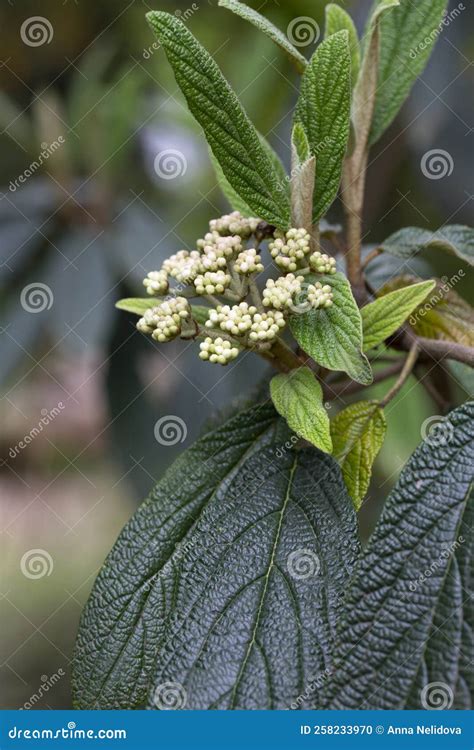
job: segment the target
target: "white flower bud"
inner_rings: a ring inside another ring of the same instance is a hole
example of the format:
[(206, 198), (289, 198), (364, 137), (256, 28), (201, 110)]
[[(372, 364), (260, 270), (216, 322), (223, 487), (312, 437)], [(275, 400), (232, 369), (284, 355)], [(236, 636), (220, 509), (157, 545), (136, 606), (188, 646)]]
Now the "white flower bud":
[(223, 339), (219, 337), (214, 340), (208, 336), (204, 341), (200, 343), (200, 352), (199, 356), (202, 360), (223, 365), (227, 365), (229, 362), (237, 357), (240, 351), (238, 347), (232, 345), (230, 341)]
[(257, 253), (256, 249), (250, 248), (239, 253), (234, 266), (236, 272), (244, 275), (261, 272), (265, 269), (261, 261), (261, 257)]
[(201, 262), (201, 257), (198, 251), (193, 251), (181, 250), (164, 261), (161, 269), (180, 283), (191, 283), (202, 269)]
[(304, 257), (310, 253), (310, 234), (304, 229), (292, 228), (285, 233), (278, 231), (275, 234), (275, 239), (269, 243), (269, 250), (276, 264), (286, 272), (293, 272), (303, 265)]
[(263, 302), (264, 306), (272, 307), (278, 310), (292, 306), (293, 298), (301, 292), (304, 276), (299, 276), (295, 277), (291, 272), (285, 276), (280, 277), (275, 281), (271, 279), (266, 282), (266, 286), (263, 292)]
[(228, 215), (225, 215), (216, 220), (212, 220), (209, 225), (212, 232), (216, 232), (221, 235), (237, 235), (246, 240), (251, 234), (255, 232), (260, 221), (258, 218), (245, 218), (237, 210)]
[(154, 339), (160, 342), (168, 342), (180, 335), (183, 321), (191, 317), (191, 310), (187, 299), (182, 297), (178, 297), (164, 301), (160, 305), (146, 310), (144, 316), (140, 318), (137, 324), (137, 329), (143, 333), (150, 333)]
[(198, 275), (194, 281), (194, 283), (197, 293), (201, 295), (214, 294), (223, 294), (225, 290), (231, 283), (231, 275), (221, 270), (217, 271), (208, 271), (203, 274)]
[(279, 332), (286, 325), (285, 320), (282, 312), (274, 310), (269, 310), (268, 312), (260, 313), (255, 313), (252, 318), (252, 324), (249, 335), (250, 341), (256, 343), (272, 341), (276, 338)]
[(149, 295), (156, 295), (165, 294), (167, 291), (169, 286), (168, 281), (168, 276), (165, 270), (158, 271), (149, 272), (147, 276), (143, 281), (143, 285), (145, 286), (146, 290)]
[(332, 274), (336, 273), (336, 260), (326, 254), (316, 251), (310, 256), (309, 260), (309, 264), (312, 269), (317, 272), (323, 274)]
[(257, 312), (257, 308), (253, 306), (249, 306), (247, 302), (243, 302), (233, 306), (226, 305), (217, 307), (216, 309), (210, 310), (208, 318), (205, 325), (209, 328), (220, 328), (224, 331), (235, 336), (240, 336), (249, 331), (252, 325), (252, 316)]
[(331, 288), (328, 284), (323, 286), (320, 282), (316, 282), (313, 286), (311, 283), (308, 287), (307, 299), (311, 306), (316, 309), (321, 308), (327, 308), (333, 305), (333, 296)]

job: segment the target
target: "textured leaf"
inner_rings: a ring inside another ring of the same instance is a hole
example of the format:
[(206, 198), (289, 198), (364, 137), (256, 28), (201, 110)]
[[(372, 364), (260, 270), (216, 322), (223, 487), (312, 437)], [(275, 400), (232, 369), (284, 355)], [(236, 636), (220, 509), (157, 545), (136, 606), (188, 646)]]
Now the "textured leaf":
[(186, 708), (237, 707), (286, 707), (301, 694), (312, 675), (330, 667), (331, 646), (342, 594), (358, 551), (354, 519), (337, 464), (329, 457), (313, 449), (297, 454), (285, 447), (272, 407), (254, 407), (200, 440), (180, 457), (123, 531), (99, 575), (82, 619), (75, 657), (74, 680), (75, 705), (80, 708), (138, 708), (148, 695), (150, 707), (159, 708), (163, 684), (180, 683)]
[(236, 0), (219, 0), (219, 6), (229, 9), (244, 19), (248, 21), (273, 40), (284, 51), (300, 73), (304, 72), (307, 65), (307, 61), (304, 57), (288, 40), (287, 36), (282, 32), (263, 16), (259, 13), (246, 5)]
[(146, 14), (150, 25), (163, 47), (174, 72), (177, 81), (186, 98), (190, 110), (203, 129), (210, 146), (221, 166), (227, 180), (257, 216), (280, 228), (288, 228), (290, 211), (289, 199), (266, 152), (262, 147), (258, 134), (239, 102), (235, 94), (212, 58), (188, 30), (184, 24), (172, 15), (162, 12), (153, 11)]
[[(295, 156), (292, 161), (297, 164), (301, 164), (309, 160), (311, 156), (309, 142), (305, 131), (301, 123), (297, 122), (293, 125), (292, 134), (292, 152)], [(292, 162), (292, 168), (294, 168), (294, 164)]]
[[(444, 429), (428, 437), (411, 458), (386, 504), (379, 522), (359, 563), (348, 592), (344, 614), (339, 627), (335, 654), (336, 668), (321, 705), (333, 709), (396, 709), (424, 707), (421, 691), (436, 681), (444, 682), (448, 700), (450, 692), (455, 693), (456, 707), (468, 708), (472, 704), (467, 687), (473, 680), (467, 661), (472, 658), (472, 601), (470, 595), (472, 568), (472, 535), (467, 526), (466, 506), (473, 477), (474, 444), (474, 404), (470, 401), (445, 418)], [(472, 509), (467, 512), (472, 523)]]
[[(446, 341), (453, 341), (468, 346), (474, 346), (474, 309), (454, 291), (449, 280), (437, 280), (435, 288), (424, 303), (412, 312), (408, 320), (413, 329), (419, 336)], [(379, 292), (383, 294), (415, 282), (411, 276), (400, 276), (387, 283)]]
[(448, 225), (435, 232), (414, 227), (405, 228), (396, 232), (381, 244), (382, 249), (391, 254), (404, 259), (408, 259), (426, 249), (446, 251), (464, 260), (471, 265), (474, 265), (474, 229), (461, 225)]
[(226, 178), (222, 169), (218, 161), (210, 149), (209, 151), (210, 158), (215, 171), (219, 187), (233, 210), (239, 211), (243, 216), (249, 218), (253, 216), (253, 212), (242, 198), (234, 189)]
[[(380, 53), (378, 69), (377, 92), (370, 139), (371, 144), (376, 142), (391, 123), (408, 95), (414, 83), (425, 67), (439, 33), (437, 33), (446, 5), (446, 0), (419, 0), (415, 3), (410, 0), (401, 0), (399, 8), (394, 8), (390, 13), (384, 14), (380, 21)], [(375, 10), (384, 3), (384, 0), (378, 0)], [(426, 39), (433, 39), (426, 45)]]
[[(372, 383), (372, 375), (369, 363), (362, 351), (362, 320), (349, 283), (342, 273), (327, 276), (309, 275), (305, 277), (308, 284), (318, 281), (331, 286), (333, 294), (333, 305), (327, 309), (311, 310), (290, 316), (290, 327), (299, 345), (319, 364), (331, 370), (344, 371), (353, 379), (366, 385)], [(304, 299), (300, 308), (305, 309)]]
[(342, 30), (347, 30), (351, 55), (351, 75), (352, 87), (354, 87), (358, 76), (360, 65), (360, 48), (358, 34), (351, 16), (340, 6), (330, 2), (325, 9), (326, 18), (325, 29), (325, 36), (326, 38), (335, 33)]
[(345, 484), (354, 502), (357, 511), (360, 507), (369, 487), (373, 463), (384, 441), (386, 433), (386, 421), (383, 410), (373, 401), (361, 401), (350, 405), (341, 411), (331, 422), (331, 433), (333, 444), (333, 455), (341, 466)]
[(332, 35), (319, 45), (310, 62), (302, 79), (301, 91), (297, 106), (296, 120), (302, 123), (307, 134), (312, 154), (316, 157), (316, 179), (313, 203), (313, 220), (315, 224), (327, 210), (336, 197), (340, 182), (343, 162), (349, 137), (351, 88), (350, 79), (350, 53), (348, 32), (344, 30)]
[(364, 342), (363, 347), (366, 352), (381, 343), (397, 330), (435, 287), (436, 281), (425, 281), (402, 288), (381, 296), (361, 309)]
[(331, 453), (332, 447), (328, 414), (323, 403), (323, 394), (321, 386), (309, 368), (302, 367), (285, 374), (276, 375), (270, 382), (270, 394), (277, 411), (283, 416), (292, 430), (299, 436), (305, 439), (324, 452)]
[(210, 308), (202, 305), (191, 305), (192, 315), (193, 319), (197, 321), (199, 324), (204, 325), (208, 318)]

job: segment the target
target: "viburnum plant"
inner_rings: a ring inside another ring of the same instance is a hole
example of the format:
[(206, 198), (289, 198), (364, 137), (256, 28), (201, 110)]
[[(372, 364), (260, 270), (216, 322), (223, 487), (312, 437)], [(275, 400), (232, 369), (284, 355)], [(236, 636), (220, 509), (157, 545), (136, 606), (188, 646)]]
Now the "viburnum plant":
[[(258, 134), (215, 62), (180, 20), (164, 12), (149, 12), (148, 20), (173, 69), (180, 88), (209, 143), (220, 184), (232, 207), (230, 213), (214, 220), (192, 251), (180, 249), (145, 277), (146, 298), (122, 300), (117, 306), (139, 315), (137, 329), (162, 344), (178, 338), (194, 340), (201, 360), (226, 366), (246, 350), (262, 357), (278, 371), (269, 381), (269, 393), (203, 437), (181, 455), (123, 531), (101, 571), (83, 615), (75, 656), (74, 693), (78, 708), (286, 709), (291, 708), (469, 708), (472, 700), (473, 600), (469, 593), (471, 560), (473, 402), (462, 404), (439, 422), (408, 462), (366, 548), (361, 550), (355, 517), (368, 491), (373, 463), (387, 434), (384, 410), (415, 370), (439, 404), (446, 400), (429, 378), (430, 370), (452, 361), (474, 365), (473, 309), (443, 280), (387, 275), (383, 285), (371, 284), (370, 266), (391, 255), (409, 259), (422, 251), (458, 257), (461, 278), (474, 257), (474, 231), (456, 224), (433, 233), (415, 228), (403, 229), (368, 252), (362, 246), (362, 214), (368, 151), (391, 123), (428, 58), (431, 44), (421, 43), (442, 21), (446, 0), (378, 0), (368, 20), (362, 45), (349, 15), (339, 5), (327, 5), (325, 36), (309, 61), (264, 17), (235, 0), (221, 0), (220, 4), (252, 22), (284, 49), (302, 75), (291, 140), (292, 165), (289, 176), (266, 140)], [(333, 227), (323, 218), (340, 191), (346, 217), (345, 228)], [(353, 393), (395, 376), (382, 398), (353, 401)]]

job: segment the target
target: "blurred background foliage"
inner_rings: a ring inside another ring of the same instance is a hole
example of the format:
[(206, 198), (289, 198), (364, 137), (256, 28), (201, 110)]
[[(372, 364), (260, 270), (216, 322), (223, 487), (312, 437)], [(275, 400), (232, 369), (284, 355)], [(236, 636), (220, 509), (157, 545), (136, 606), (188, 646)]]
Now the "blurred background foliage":
[[(79, 615), (98, 568), (126, 519), (180, 450), (189, 445), (215, 413), (250, 391), (266, 371), (253, 357), (242, 357), (226, 371), (200, 362), (192, 345), (182, 342), (162, 347), (135, 332), (133, 319), (113, 307), (119, 297), (142, 296), (141, 279), (173, 251), (188, 248), (206, 231), (207, 222), (228, 208), (217, 187), (204, 139), (187, 112), (163, 53), (156, 49), (143, 14), (156, 6), (138, 0), (44, 0), (9, 0), (0, 7), (0, 181), (1, 443), (0, 490), (2, 501), (2, 707), (18, 708), (39, 692), (42, 681), (62, 669), (66, 675), (32, 702), (38, 708), (69, 707), (68, 668)], [(365, 221), (366, 242), (370, 246), (406, 224), (430, 228), (472, 221), (472, 67), (467, 71), (474, 43), (468, 18), (452, 24), (437, 45), (436, 53), (401, 114), (373, 152), (369, 169)], [(291, 115), (297, 93), (298, 78), (283, 54), (254, 28), (209, 0), (175, 3), (162, 0), (158, 7), (182, 15), (193, 32), (215, 56), (259, 130), (266, 135), (288, 167)], [(405, 393), (388, 407), (389, 438), (379, 457), (370, 495), (360, 515), (366, 535), (407, 458), (419, 442), (422, 421), (440, 409), (414, 377)], [(295, 16), (313, 16), (322, 27), (325, 3), (318, 0), (270, 0), (251, 4), (284, 30)], [(434, 146), (449, 151), (456, 165), (451, 176), (439, 181), (426, 180), (420, 169), (421, 155)], [(158, 446), (153, 431), (157, 418), (172, 413), (186, 420), (186, 442), (173, 446)], [(55, 564), (51, 574), (39, 580), (24, 578), (19, 565), (24, 552), (36, 548), (47, 550)], [(186, 173), (176, 180), (160, 180), (153, 167), (157, 153), (174, 148), (186, 155)], [(30, 47), (21, 41), (21, 23), (41, 12), (55, 31), (49, 43)], [(38, 282), (52, 291), (51, 304), (40, 312), (28, 312), (21, 304), (22, 289)], [(59, 402), (65, 409), (27, 448), (11, 456), (11, 449)], [(62, 145), (22, 184), (15, 183), (45, 146), (62, 139)], [(407, 269), (425, 276), (455, 273), (460, 261), (437, 270), (426, 257)], [(370, 0), (344, 3), (362, 30)], [(374, 263), (374, 284), (393, 272), (383, 259)], [(450, 395), (453, 404), (467, 397), (460, 380)], [(337, 203), (327, 217), (336, 223), (342, 216)], [(456, 290), (469, 297), (473, 287), (467, 283)]]

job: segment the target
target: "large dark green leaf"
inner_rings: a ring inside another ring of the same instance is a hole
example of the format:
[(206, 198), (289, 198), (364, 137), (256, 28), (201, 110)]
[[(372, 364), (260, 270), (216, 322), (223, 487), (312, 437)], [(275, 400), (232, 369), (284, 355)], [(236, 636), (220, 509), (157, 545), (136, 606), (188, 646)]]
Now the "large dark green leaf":
[(386, 239), (380, 246), (384, 251), (401, 258), (408, 259), (420, 253), (426, 249), (432, 250), (441, 250), (447, 252), (467, 261), (470, 265), (474, 265), (474, 229), (461, 225), (448, 225), (435, 232), (415, 227), (408, 227), (399, 230)]
[(210, 146), (228, 182), (255, 214), (280, 228), (288, 228), (290, 215), (289, 198), (268, 154), (262, 146), (257, 132), (244, 111), (231, 87), (210, 55), (199, 43), (182, 22), (168, 13), (153, 11), (146, 15), (150, 25), (163, 47), (192, 113), (203, 129)]
[(472, 533), (469, 528), (468, 517), (472, 519), (472, 505), (467, 508), (473, 477), (474, 442), (474, 402), (469, 402), (451, 413), (436, 429), (428, 433), (424, 442), (413, 455), (388, 500), (380, 521), (359, 564), (349, 590), (335, 651), (336, 668), (322, 705), (335, 709), (393, 709), (425, 707), (436, 700), (433, 683), (443, 683), (442, 692), (459, 707), (469, 708), (469, 661), (473, 659), (471, 582), (472, 570)]
[(301, 694), (312, 677), (330, 666), (330, 653), (340, 601), (358, 551), (354, 515), (336, 463), (316, 450), (295, 454), (288, 434), (270, 406), (252, 408), (203, 438), (182, 455), (125, 528), (100, 573), (83, 616), (75, 655), (74, 682), (75, 705), (80, 708), (135, 708), (143, 705), (148, 694), (151, 705), (160, 708), (170, 682), (186, 695), (186, 707), (209, 707), (213, 704), (252, 707), (287, 706)]

